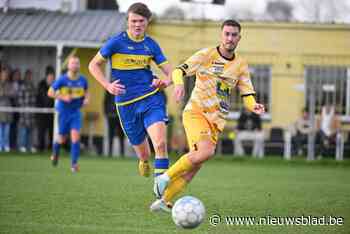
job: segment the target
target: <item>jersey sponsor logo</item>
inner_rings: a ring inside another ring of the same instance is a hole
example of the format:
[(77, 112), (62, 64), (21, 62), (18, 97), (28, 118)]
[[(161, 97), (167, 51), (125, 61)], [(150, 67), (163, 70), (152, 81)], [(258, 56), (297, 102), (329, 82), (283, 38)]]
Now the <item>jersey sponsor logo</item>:
[(81, 87), (61, 87), (59, 91), (61, 93), (59, 94), (66, 95), (70, 95), (72, 99), (73, 98), (80, 98), (84, 96), (85, 94), (85, 89)]
[(215, 60), (211, 63), (214, 65), (218, 65), (223, 66), (226, 64), (220, 61)]
[(223, 73), (224, 69), (224, 65), (214, 65), (209, 68), (209, 72), (210, 72), (219, 76), (220, 75)]
[(226, 115), (229, 113), (230, 105), (230, 101), (231, 87), (227, 84), (224, 82), (218, 81), (217, 84), (216, 94), (219, 99), (219, 109), (222, 114)]
[(141, 55), (125, 54), (121, 54), (117, 53), (113, 55), (112, 56), (112, 68), (115, 69), (125, 70), (142, 69), (149, 69), (150, 64), (152, 59), (152, 56), (148, 55)]
[(201, 130), (200, 133), (200, 135), (204, 136), (211, 135), (210, 131), (208, 130)]

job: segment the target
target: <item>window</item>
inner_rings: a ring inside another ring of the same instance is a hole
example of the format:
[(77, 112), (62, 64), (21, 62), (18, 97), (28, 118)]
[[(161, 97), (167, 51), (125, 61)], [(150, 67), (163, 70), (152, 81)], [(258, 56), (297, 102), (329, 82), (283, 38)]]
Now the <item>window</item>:
[[(258, 103), (264, 104), (267, 113), (270, 113), (271, 87), (271, 70), (269, 65), (250, 65), (249, 67), (251, 78), (256, 94), (255, 98)], [(232, 118), (238, 118), (239, 113), (243, 105), (238, 89), (235, 89), (231, 96), (232, 108)]]
[(344, 118), (350, 114), (350, 76), (349, 71), (347, 67), (339, 66), (306, 66), (305, 71), (306, 95), (305, 106), (309, 106), (308, 105), (310, 101), (310, 96), (313, 94), (315, 98), (315, 107), (316, 113), (320, 112), (322, 106), (326, 104), (331, 104), (335, 106), (336, 112)]
[[(251, 77), (251, 79), (256, 92), (256, 99), (258, 103), (264, 104), (266, 109), (266, 113), (269, 114), (271, 105), (270, 106), (271, 100), (271, 69), (270, 65), (251, 65), (249, 66)], [(234, 89), (231, 94), (230, 101), (231, 99), (231, 108), (229, 118), (238, 119), (240, 111), (243, 106), (242, 99), (239, 93), (239, 89)], [(186, 94), (185, 101), (189, 100), (189, 95), (194, 87), (195, 79), (194, 77), (190, 77), (187, 79), (185, 79), (185, 88)]]

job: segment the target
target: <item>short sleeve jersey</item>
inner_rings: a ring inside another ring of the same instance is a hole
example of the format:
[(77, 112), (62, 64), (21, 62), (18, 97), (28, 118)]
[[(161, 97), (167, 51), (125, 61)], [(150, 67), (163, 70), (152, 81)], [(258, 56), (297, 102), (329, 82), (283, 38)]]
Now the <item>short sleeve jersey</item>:
[(178, 67), (188, 76), (196, 75), (196, 82), (189, 101), (185, 107), (185, 111), (197, 109), (204, 113), (208, 120), (214, 124), (221, 131), (223, 130), (230, 107), (230, 100), (231, 90), (236, 87), (238, 88), (242, 96), (247, 95), (255, 94), (255, 92), (251, 81), (247, 62), (239, 55), (235, 54), (233, 58), (231, 59), (224, 58), (220, 53), (218, 47), (214, 48), (208, 48), (200, 50)]
[(141, 99), (154, 93), (158, 90), (151, 86), (153, 78), (153, 74), (151, 70), (151, 62), (154, 61), (159, 66), (168, 62), (157, 42), (147, 35), (141, 40), (133, 40), (126, 31), (124, 31), (107, 41), (102, 47), (99, 52), (106, 59), (110, 60), (112, 71), (112, 80), (120, 80), (120, 83), (125, 86), (126, 90), (125, 94), (116, 96), (115, 102), (119, 105), (125, 105)]
[(88, 83), (85, 77), (80, 75), (77, 79), (69, 79), (68, 74), (64, 74), (59, 77), (59, 78), (55, 80), (51, 87), (54, 91), (58, 91), (61, 94), (66, 95), (70, 95), (72, 99), (72, 101), (67, 103), (61, 100), (58, 100), (55, 105), (57, 111), (62, 114), (66, 113), (70, 113), (75, 111), (79, 111), (83, 104), (84, 99), (86, 93), (88, 89)]

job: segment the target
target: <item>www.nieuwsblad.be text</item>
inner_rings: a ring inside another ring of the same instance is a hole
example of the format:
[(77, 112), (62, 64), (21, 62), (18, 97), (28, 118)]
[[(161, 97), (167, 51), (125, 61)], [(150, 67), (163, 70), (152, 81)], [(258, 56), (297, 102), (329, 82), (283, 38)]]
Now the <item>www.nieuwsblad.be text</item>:
[(217, 214), (213, 214), (208, 218), (209, 222), (212, 226), (223, 225), (233, 225), (231, 226), (240, 225), (251, 226), (256, 225), (260, 225), (283, 226), (293, 226), (291, 225), (300, 226), (340, 226), (344, 224), (344, 218), (339, 216), (326, 216), (328, 215), (320, 216), (303, 215), (301, 216), (266, 216), (262, 217), (244, 216), (226, 216)]

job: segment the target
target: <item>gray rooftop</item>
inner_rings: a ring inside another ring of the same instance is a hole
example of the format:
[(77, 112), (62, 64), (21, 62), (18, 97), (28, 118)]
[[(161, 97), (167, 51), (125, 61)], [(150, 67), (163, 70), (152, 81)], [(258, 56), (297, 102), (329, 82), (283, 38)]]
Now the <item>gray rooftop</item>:
[(111, 36), (125, 29), (125, 14), (116, 11), (108, 10), (99, 10), (79, 12), (71, 14), (67, 14), (59, 12), (37, 11), (32, 10), (30, 11), (10, 11), (6, 13), (0, 13), (0, 45), (42, 46), (55, 46), (59, 44), (70, 47), (98, 47)]

